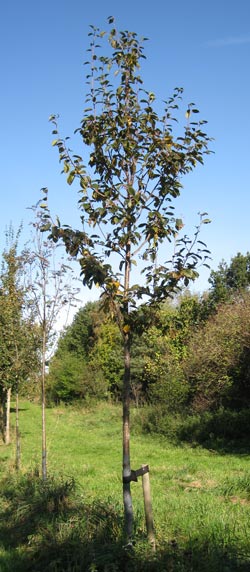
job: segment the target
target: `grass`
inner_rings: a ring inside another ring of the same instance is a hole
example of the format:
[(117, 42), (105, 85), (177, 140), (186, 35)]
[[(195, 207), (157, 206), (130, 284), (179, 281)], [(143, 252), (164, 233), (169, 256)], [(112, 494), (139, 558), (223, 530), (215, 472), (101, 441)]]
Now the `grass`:
[(0, 572), (50, 571), (55, 572), (114, 572), (118, 571), (183, 572), (246, 572), (250, 570), (250, 460), (247, 454), (223, 454), (198, 447), (192, 448), (188, 444), (176, 446), (157, 436), (133, 434), (133, 424), (136, 429), (136, 411), (132, 411), (132, 429), (131, 450), (132, 468), (137, 469), (144, 463), (149, 464), (154, 516), (157, 540), (157, 550), (154, 556), (146, 542), (141, 481), (132, 484), (132, 489), (136, 526), (134, 551), (128, 552), (123, 547), (122, 525), (121, 464), (121, 411), (119, 406), (103, 404), (87, 409), (61, 407), (47, 410), (48, 483), (44, 486), (36, 475), (40, 462), (41, 434), (40, 407), (24, 401), (19, 412), (22, 438), (22, 469), (20, 477), (14, 471), (14, 444), (0, 447), (0, 473), (2, 480), (0, 514), (1, 527), (0, 532)]

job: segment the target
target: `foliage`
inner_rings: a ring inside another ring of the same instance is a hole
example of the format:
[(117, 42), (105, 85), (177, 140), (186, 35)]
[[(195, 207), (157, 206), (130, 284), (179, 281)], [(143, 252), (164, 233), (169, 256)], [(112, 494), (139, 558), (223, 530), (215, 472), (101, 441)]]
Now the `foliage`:
[[(199, 304), (191, 296), (183, 299), (179, 305), (164, 303), (157, 308), (141, 306), (138, 313), (138, 317), (131, 341), (131, 396), (137, 405), (144, 403), (150, 399), (167, 401), (170, 408), (174, 407), (178, 409), (183, 401), (186, 390), (180, 366), (180, 359), (186, 347), (183, 342), (191, 333), (194, 321), (192, 317), (191, 306)], [(120, 400), (122, 395), (122, 381), (123, 367), (122, 344), (118, 326), (102, 312), (99, 302), (87, 304), (77, 312), (72, 324), (66, 328), (60, 337), (55, 355), (51, 360), (49, 382), (49, 394), (55, 398), (64, 401), (75, 399), (88, 394), (87, 389), (79, 391), (79, 383), (82, 378), (82, 371), (91, 370), (90, 394), (96, 388), (96, 394), (104, 398), (108, 394), (111, 398)], [(182, 310), (187, 300), (187, 310)], [(72, 355), (72, 364), (68, 363)]]
[[(250, 305), (249, 293), (235, 295), (233, 301), (222, 304), (210, 315), (203, 310), (208, 300), (204, 297), (191, 296), (187, 291), (172, 302), (165, 302), (156, 307), (140, 306), (134, 327), (131, 342), (131, 397), (138, 406), (147, 402), (154, 403), (165, 411), (185, 411), (187, 406), (199, 411), (214, 409), (223, 406), (241, 409), (250, 401), (250, 390), (249, 373), (250, 353), (249, 349)], [(84, 335), (84, 344), (88, 348), (87, 355), (83, 352), (85, 363), (92, 371), (91, 393), (95, 387), (96, 395), (104, 397), (121, 398), (122, 366), (122, 349), (118, 326), (98, 310), (92, 314), (91, 306), (87, 305), (76, 314), (75, 321), (81, 323), (81, 316), (88, 315), (89, 334)], [(74, 343), (77, 345), (77, 330), (73, 324), (64, 333), (56, 355), (58, 365), (63, 356), (64, 348), (73, 348), (71, 355), (80, 355), (81, 343), (78, 351)], [(75, 398), (79, 393), (76, 388)], [(74, 359), (75, 367), (79, 369)]]
[(150, 307), (147, 311), (147, 321), (144, 321), (144, 326), (139, 336), (135, 336), (132, 343), (132, 354), (136, 347), (136, 358), (133, 369), (137, 370), (137, 363), (141, 363), (140, 374), (141, 389), (146, 400), (163, 407), (164, 411), (178, 411), (185, 407), (188, 394), (188, 385), (182, 370), (182, 360), (186, 353), (187, 344), (194, 331), (202, 321), (202, 300), (186, 291), (180, 295), (172, 302), (168, 301), (162, 303), (156, 308)]
[(96, 344), (95, 343), (89, 356), (89, 366), (94, 371), (100, 371), (102, 376), (105, 380), (108, 393), (111, 397), (121, 399), (122, 391), (123, 367), (123, 353), (120, 333), (116, 324), (109, 319), (106, 319), (98, 328)]
[(223, 259), (216, 271), (212, 271), (209, 280), (211, 285), (210, 290), (210, 298), (214, 303), (225, 302), (241, 291), (248, 290), (250, 285), (250, 254), (248, 251), (245, 255), (239, 253), (231, 259), (229, 266)]
[(58, 357), (64, 354), (64, 351), (76, 354), (86, 360), (94, 345), (97, 339), (97, 335), (98, 329), (105, 318), (105, 315), (101, 308), (100, 302), (89, 302), (77, 311), (71, 324), (64, 329), (61, 334), (57, 344), (56, 355)]
[(183, 410), (179, 413), (175, 413), (168, 410), (164, 403), (158, 403), (139, 409), (134, 422), (134, 428), (139, 434), (141, 431), (145, 434), (157, 434), (162, 436), (170, 442), (176, 445), (183, 445), (188, 442), (192, 447), (200, 446), (215, 452), (242, 454), (248, 453), (249, 449), (250, 425), (250, 416), (249, 409), (244, 409), (237, 411), (221, 407), (216, 411), (206, 411), (195, 413), (189, 409)]
[(24, 271), (24, 262), (21, 256), (17, 254), (18, 242), (18, 234), (15, 239), (11, 228), (7, 236), (7, 243), (6, 248), (2, 255), (3, 259), (0, 280), (0, 320), (1, 324), (0, 333), (0, 375), (2, 387), (11, 387), (15, 389), (18, 381), (22, 382), (26, 380), (31, 372), (35, 367), (37, 359), (36, 350), (37, 339), (35, 337), (35, 328), (30, 316), (26, 316), (25, 320), (24, 308), (27, 294), (21, 282), (21, 275)]
[(235, 451), (236, 454), (248, 450), (248, 446), (250, 433), (250, 414), (249, 409), (243, 409), (240, 411), (233, 411), (229, 409), (221, 408), (214, 412), (208, 411), (198, 414), (188, 415), (180, 420), (175, 433), (175, 439), (182, 441), (191, 443), (195, 445), (199, 444), (210, 449), (217, 450), (221, 452), (231, 452)]
[(48, 392), (53, 399), (65, 401), (69, 401), (79, 398), (85, 399), (91, 397), (102, 398), (110, 396), (121, 397), (123, 365), (122, 347), (120, 333), (117, 325), (105, 315), (99, 302), (92, 302), (87, 304), (77, 312), (71, 325), (65, 329), (59, 339), (57, 349), (51, 361)]
[(192, 406), (197, 410), (203, 410), (217, 408), (222, 405), (233, 405), (244, 407), (249, 401), (249, 346), (250, 314), (250, 297), (248, 293), (243, 297), (241, 296), (232, 303), (223, 304), (218, 308), (217, 313), (208, 320), (205, 325), (195, 332), (188, 345), (187, 354), (183, 364), (185, 373), (191, 388), (191, 398)]
[(23, 256), (18, 253), (18, 241), (21, 229), (20, 228), (15, 238), (13, 228), (11, 226), (6, 235), (6, 247), (2, 255), (2, 265), (0, 279), (0, 392), (3, 411), (3, 424), (6, 428), (0, 427), (5, 435), (5, 441), (9, 442), (9, 436), (7, 404), (7, 391), (14, 391), (18, 397), (19, 388), (23, 388), (26, 382), (30, 383), (38, 368), (39, 359), (38, 354), (40, 339), (40, 333), (35, 323), (32, 315), (27, 308), (27, 292), (23, 283), (23, 276), (25, 272), (25, 261)]
[[(112, 51), (111, 57), (99, 56), (97, 42), (103, 42), (106, 34), (91, 26), (91, 62), (86, 62), (90, 67), (90, 74), (86, 76), (91, 89), (86, 98), (88, 104), (81, 125), (78, 130), (85, 145), (90, 147), (89, 172), (88, 174), (80, 156), (71, 154), (62, 138), (54, 139), (53, 145), (57, 145), (69, 185), (78, 178), (81, 189), (80, 207), (85, 231), (74, 231), (67, 226), (62, 228), (58, 222), (51, 228), (54, 240), (62, 238), (69, 253), (73, 256), (78, 256), (84, 283), (91, 287), (93, 283), (100, 285), (108, 297), (119, 305), (129, 300), (132, 308), (137, 300), (144, 296), (155, 301), (166, 297), (177, 285), (181, 278), (186, 284), (197, 276), (196, 268), (203, 258), (209, 258), (203, 243), (199, 243), (197, 252), (193, 251), (200, 227), (196, 230), (194, 242), (186, 237), (180, 238), (179, 233), (184, 223), (173, 216), (172, 200), (179, 196), (181, 187), (180, 177), (194, 169), (197, 162), (203, 163), (203, 154), (208, 152), (208, 136), (202, 131), (204, 121), (191, 121), (192, 115), (198, 113), (193, 104), (189, 104), (183, 136), (175, 136), (173, 132), (174, 117), (173, 113), (177, 108), (183, 89), (176, 89), (172, 97), (166, 102), (163, 116), (159, 118), (154, 109), (155, 94), (144, 90), (138, 71), (144, 48), (135, 33), (119, 32), (113, 27), (108, 38)], [(143, 272), (146, 278), (146, 286), (134, 284), (125, 292), (116, 268), (106, 263), (112, 252), (114, 261), (118, 256), (120, 272), (124, 271), (127, 263), (134, 265), (139, 254), (144, 263)], [(156, 261), (161, 246), (165, 242), (175, 242), (175, 252), (171, 260), (161, 264)], [(53, 134), (58, 135), (56, 116), (52, 116), (51, 120), (54, 125)], [(115, 81), (111, 73), (120, 77), (120, 83)], [(210, 222), (201, 215), (201, 223)], [(92, 227), (95, 233), (91, 235)]]
[(48, 401), (58, 403), (62, 401), (66, 403), (71, 402), (77, 399), (102, 398), (107, 394), (108, 384), (98, 370), (95, 371), (96, 366), (92, 367), (80, 356), (74, 353), (66, 351), (60, 357), (54, 357), (51, 361), (49, 374), (47, 382), (47, 388), (46, 392)]
[(159, 331), (155, 328), (151, 328), (147, 335), (148, 351), (145, 360), (145, 375), (147, 386), (147, 394), (148, 398), (151, 402), (156, 403), (167, 411), (175, 411), (180, 409), (185, 401), (187, 389), (179, 363), (178, 358), (167, 336), (159, 336)]

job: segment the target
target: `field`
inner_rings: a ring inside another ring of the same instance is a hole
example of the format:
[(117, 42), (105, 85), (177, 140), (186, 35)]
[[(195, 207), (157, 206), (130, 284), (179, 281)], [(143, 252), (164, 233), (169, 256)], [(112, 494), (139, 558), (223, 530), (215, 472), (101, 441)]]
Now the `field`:
[[(132, 430), (131, 449), (132, 469), (138, 469), (144, 462), (150, 465), (150, 477), (157, 545), (154, 554), (146, 541), (141, 481), (132, 484), (135, 519), (135, 545), (132, 550), (125, 548), (122, 536), (121, 453), (121, 410), (119, 406), (104, 404), (88, 409), (59, 407), (47, 410), (48, 481), (44, 486), (39, 479), (41, 438), (40, 407), (24, 401), (20, 407), (20, 420), (22, 440), (22, 467), (20, 475), (16, 475), (14, 467), (15, 455), (14, 434), (12, 445), (0, 447), (1, 498), (0, 503), (0, 572), (47, 572), (80, 572), (156, 571), (183, 572), (229, 572), (237, 571), (246, 572), (250, 570), (250, 457), (246, 454), (226, 454), (187, 445), (176, 446), (159, 437), (139, 434), (133, 428), (136, 411), (132, 412)], [(11, 422), (14, 428), (14, 411)]]

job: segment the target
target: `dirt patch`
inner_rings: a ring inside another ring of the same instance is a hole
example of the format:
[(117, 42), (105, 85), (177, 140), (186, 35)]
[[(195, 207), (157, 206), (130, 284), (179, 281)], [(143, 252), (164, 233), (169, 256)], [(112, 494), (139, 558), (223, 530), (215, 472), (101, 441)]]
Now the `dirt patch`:
[(216, 486), (216, 482), (212, 480), (207, 480), (203, 482), (201, 480), (197, 479), (190, 482), (185, 482), (179, 483), (184, 489), (184, 491), (188, 492), (188, 491), (196, 489), (197, 490), (207, 490), (215, 487)]
[(243, 498), (241, 498), (236, 496), (233, 496), (229, 497), (230, 502), (234, 504), (239, 504), (244, 506), (249, 505), (250, 505), (250, 500)]
[(199, 480), (195, 480), (197, 481), (193, 481), (187, 484), (187, 487), (186, 485), (185, 490), (188, 490), (189, 488), (202, 489), (203, 487), (203, 485), (201, 481)]

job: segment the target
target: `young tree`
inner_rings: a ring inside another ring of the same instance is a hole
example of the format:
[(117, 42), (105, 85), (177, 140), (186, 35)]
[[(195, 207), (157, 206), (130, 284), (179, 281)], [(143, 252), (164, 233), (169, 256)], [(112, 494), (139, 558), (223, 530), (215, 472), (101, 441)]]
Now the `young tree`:
[(12, 389), (15, 388), (17, 381), (17, 370), (20, 345), (20, 328), (22, 316), (23, 293), (18, 283), (18, 275), (20, 264), (17, 255), (17, 250), (18, 236), (14, 238), (13, 229), (9, 229), (6, 237), (7, 241), (6, 248), (2, 255), (3, 259), (1, 274), (0, 307), (0, 320), (1, 324), (0, 335), (0, 355), (1, 365), (0, 370), (2, 401), (3, 417), (3, 431), (5, 444), (9, 444), (10, 440), (10, 402)]
[[(124, 355), (123, 408), (123, 494), (125, 513), (125, 526), (127, 537), (131, 539), (133, 527), (133, 513), (130, 483), (132, 479), (130, 460), (130, 376), (131, 342), (136, 320), (138, 299), (144, 303), (157, 303), (173, 293), (182, 280), (186, 285), (198, 275), (197, 267), (208, 255), (205, 245), (198, 240), (201, 224), (209, 222), (202, 213), (193, 239), (178, 235), (183, 226), (182, 220), (174, 217), (172, 201), (179, 196), (182, 186), (180, 178), (194, 169), (197, 163), (203, 163), (203, 155), (208, 153), (208, 138), (203, 129), (204, 121), (192, 121), (192, 116), (199, 113), (192, 102), (186, 112), (187, 121), (182, 133), (175, 135), (173, 127), (175, 119), (173, 115), (181, 99), (183, 89), (175, 89), (173, 96), (164, 103), (163, 115), (159, 116), (154, 108), (155, 96), (153, 92), (144, 90), (142, 80), (138, 72), (143, 54), (145, 38), (140, 41), (135, 33), (127, 31), (117, 31), (113, 24), (113, 18), (109, 18), (111, 29), (109, 35), (91, 26), (87, 82), (89, 89), (86, 99), (87, 104), (81, 124), (77, 130), (85, 146), (90, 147), (89, 170), (84, 166), (81, 156), (72, 154), (58, 132), (56, 115), (50, 118), (54, 125), (53, 132), (56, 137), (52, 144), (58, 147), (61, 162), (69, 184), (78, 179), (80, 186), (81, 230), (74, 230), (67, 226), (53, 225), (51, 235), (54, 241), (62, 239), (69, 254), (79, 259), (84, 284), (90, 287), (94, 284), (101, 286), (103, 301), (117, 320), (123, 340)], [(108, 38), (107, 55), (99, 55), (100, 44)], [(166, 246), (172, 242), (173, 246), (168, 255)], [(138, 268), (135, 272), (134, 283), (132, 270), (138, 263)], [(143, 281), (137, 284), (141, 272)]]
[(44, 197), (32, 209), (34, 214), (32, 242), (34, 248), (27, 248), (24, 254), (27, 271), (26, 276), (27, 283), (26, 285), (29, 298), (29, 306), (40, 329), (40, 361), (41, 383), (42, 421), (42, 479), (46, 481), (47, 475), (46, 419), (46, 366), (49, 359), (53, 352), (56, 333), (56, 327), (57, 321), (63, 309), (68, 308), (73, 304), (78, 289), (72, 287), (71, 274), (71, 268), (64, 258), (59, 256), (57, 246), (47, 239), (45, 234), (49, 227), (48, 223), (47, 194), (46, 189), (43, 189)]
[(14, 389), (16, 396), (16, 464), (17, 470), (20, 466), (20, 447), (19, 414), (18, 400), (20, 383), (26, 381), (37, 366), (37, 356), (38, 342), (37, 331), (30, 315), (25, 311), (26, 299), (26, 292), (23, 284), (24, 262), (22, 255), (18, 255), (18, 242), (20, 229), (15, 237), (11, 226), (6, 235), (6, 247), (3, 253), (3, 261), (0, 279), (0, 369), (1, 390), (3, 402), (4, 420), (4, 431), (5, 443), (8, 444), (10, 440), (10, 435), (9, 418), (11, 393)]

